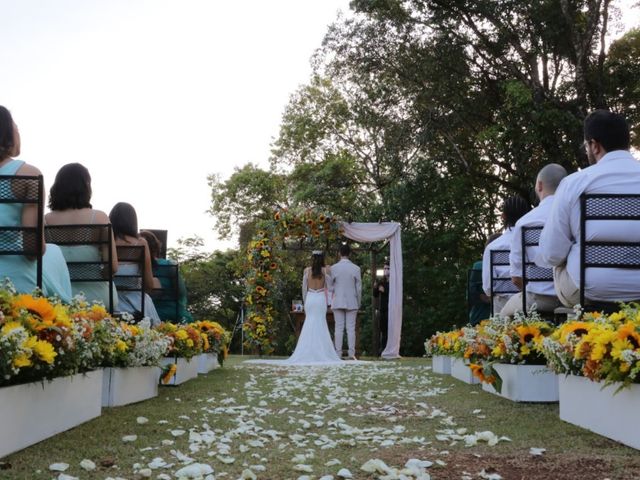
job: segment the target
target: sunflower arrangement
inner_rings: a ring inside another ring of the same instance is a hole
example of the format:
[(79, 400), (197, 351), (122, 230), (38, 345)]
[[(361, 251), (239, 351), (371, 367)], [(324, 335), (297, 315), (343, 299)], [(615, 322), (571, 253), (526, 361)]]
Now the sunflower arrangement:
[(178, 325), (167, 322), (165, 322), (155, 327), (157, 331), (168, 337), (169, 345), (165, 356), (176, 357), (182, 357), (188, 359), (203, 352), (203, 346), (204, 342), (201, 334), (199, 330), (190, 325)]
[(2, 289), (0, 293), (0, 386), (28, 382), (45, 378), (49, 379), (60, 376), (70, 375), (96, 368), (96, 358), (100, 358), (100, 351), (93, 339), (93, 329), (91, 323), (83, 319), (72, 319), (66, 307), (56, 300), (50, 300), (43, 297), (25, 294), (14, 294), (11, 289)]
[(203, 353), (213, 353), (218, 354), (227, 348), (230, 341), (230, 333), (226, 330), (217, 322), (207, 320), (203, 320), (192, 323), (191, 326), (200, 331), (203, 339)]
[(581, 321), (568, 322), (559, 327), (555, 334), (541, 342), (540, 350), (545, 356), (550, 367), (557, 373), (579, 375), (584, 376), (594, 381), (603, 381), (607, 384), (620, 382), (622, 387), (634, 383), (640, 383), (640, 305), (636, 304), (622, 305), (621, 310), (608, 316), (597, 313), (584, 315)]
[(455, 331), (443, 332), (438, 332), (430, 337), (425, 343), (425, 347), (426, 355), (429, 356), (439, 355), (452, 356), (458, 355), (462, 350), (462, 341), (460, 340), (463, 335), (463, 330), (453, 330)]
[(308, 209), (304, 210), (282, 209), (275, 212), (272, 218), (261, 223), (257, 232), (248, 245), (245, 268), (246, 274), (246, 287), (245, 300), (248, 307), (246, 320), (243, 325), (247, 346), (253, 346), (262, 354), (270, 354), (273, 350), (273, 339), (276, 334), (273, 330), (275, 297), (277, 293), (277, 283), (282, 272), (279, 256), (280, 249), (288, 242), (311, 245), (336, 241), (342, 233), (340, 223), (332, 215)]

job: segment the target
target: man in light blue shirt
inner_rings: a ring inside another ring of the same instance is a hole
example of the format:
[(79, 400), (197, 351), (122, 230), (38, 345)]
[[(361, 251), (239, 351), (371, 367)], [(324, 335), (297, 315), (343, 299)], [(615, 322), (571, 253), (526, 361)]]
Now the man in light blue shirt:
[[(591, 166), (566, 177), (557, 189), (549, 217), (541, 234), (537, 264), (554, 267), (554, 285), (559, 298), (565, 306), (572, 307), (579, 303), (580, 260), (580, 197), (583, 193), (598, 194), (640, 193), (640, 164), (630, 153), (630, 136), (629, 127), (623, 116), (604, 110), (596, 110), (585, 119), (584, 128), (585, 148)], [(597, 301), (628, 301), (640, 298), (640, 283), (637, 270), (630, 270), (611, 268), (588, 269), (585, 284), (585, 298)], [(640, 222), (615, 222), (624, 226), (615, 229), (605, 221), (590, 222), (590, 227), (586, 234), (588, 239), (640, 241), (640, 226), (634, 225)]]
[[(535, 191), (540, 201), (538, 206), (520, 218), (516, 223), (512, 233), (509, 258), (510, 264), (510, 273), (514, 284), (522, 290), (523, 286), (522, 271), (523, 258), (521, 232), (523, 227), (544, 226), (550, 212), (555, 192), (562, 179), (568, 176), (565, 168), (558, 164), (552, 163), (542, 168), (537, 176), (535, 184)], [(531, 282), (527, 284), (527, 311), (535, 303), (538, 311), (552, 311), (560, 305), (554, 289), (554, 283), (550, 282)], [(522, 292), (510, 297), (507, 303), (499, 313), (503, 316), (513, 316), (516, 311), (522, 311)], [(532, 261), (537, 253), (537, 247), (532, 246), (527, 248), (526, 257), (528, 261)]]

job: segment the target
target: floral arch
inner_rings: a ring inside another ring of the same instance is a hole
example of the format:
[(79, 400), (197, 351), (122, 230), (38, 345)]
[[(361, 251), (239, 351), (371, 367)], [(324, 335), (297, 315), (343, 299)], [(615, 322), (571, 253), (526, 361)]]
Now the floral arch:
[(389, 328), (386, 347), (382, 354), (383, 358), (399, 358), (400, 337), (402, 320), (402, 253), (400, 235), (400, 224), (393, 222), (369, 223), (351, 223), (341, 222), (331, 215), (315, 210), (296, 211), (284, 209), (274, 213), (272, 219), (262, 222), (257, 232), (249, 243), (247, 251), (246, 284), (245, 300), (247, 305), (246, 319), (243, 325), (246, 343), (257, 348), (261, 354), (269, 354), (273, 352), (274, 293), (278, 277), (281, 273), (280, 255), (287, 242), (297, 242), (311, 246), (333, 244), (342, 236), (361, 242), (369, 242), (390, 239), (390, 257)]

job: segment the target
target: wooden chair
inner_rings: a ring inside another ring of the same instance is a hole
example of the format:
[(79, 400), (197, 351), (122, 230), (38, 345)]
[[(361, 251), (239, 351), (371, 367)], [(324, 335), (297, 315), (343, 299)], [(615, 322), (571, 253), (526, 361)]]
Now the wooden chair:
[(7, 204), (37, 205), (37, 221), (35, 226), (16, 226), (0, 225), (0, 255), (19, 255), (36, 259), (36, 285), (40, 290), (42, 286), (42, 269), (43, 263), (42, 258), (43, 240), (44, 190), (42, 175), (36, 176), (0, 175), (0, 203)]
[(534, 247), (538, 245), (543, 226), (527, 226), (521, 228), (522, 268), (522, 278), (523, 286), (522, 288), (523, 312), (527, 313), (526, 287), (529, 282), (553, 282), (553, 269), (551, 268), (538, 266), (527, 254), (528, 247)]
[[(85, 282), (107, 282), (109, 293), (108, 311), (113, 315), (113, 300), (112, 241), (112, 232), (110, 224), (84, 224), (80, 225), (45, 225), (45, 238), (47, 242), (56, 244), (61, 247), (67, 261), (70, 277), (72, 283)], [(74, 260), (67, 249), (81, 246), (95, 247), (95, 255), (93, 259)]]
[(179, 264), (164, 264), (160, 265), (156, 264), (153, 268), (154, 277), (157, 277), (163, 287), (154, 289), (151, 295), (155, 306), (158, 311), (164, 311), (163, 306), (170, 306), (176, 310), (172, 319), (162, 318), (163, 321), (170, 320), (176, 322), (180, 322), (179, 313), (179, 301), (180, 297), (179, 278)]
[(503, 266), (509, 267), (510, 264), (509, 259), (510, 250), (506, 249), (501, 250), (490, 250), (490, 274), (491, 278), (490, 289), (490, 295), (491, 315), (494, 316), (494, 295), (499, 294), (515, 294), (520, 291), (510, 278), (512, 277), (496, 277), (494, 267)]
[[(587, 311), (602, 311), (610, 313), (619, 309), (618, 300), (614, 299), (608, 302), (591, 301), (585, 297), (585, 281), (587, 268), (611, 268), (640, 270), (640, 234), (628, 236), (623, 240), (608, 238), (600, 236), (596, 239), (589, 239), (586, 232), (590, 221), (606, 221), (611, 222), (609, 231), (615, 231), (614, 222), (628, 226), (630, 222), (635, 222), (640, 233), (640, 194), (583, 194), (580, 198), (581, 215), (580, 220), (580, 240), (581, 244), (580, 253), (580, 305)], [(640, 299), (640, 273), (637, 285), (637, 299)]]
[[(116, 250), (119, 266), (118, 272), (113, 277), (116, 288), (119, 292), (140, 292), (140, 308), (134, 315), (134, 319), (139, 320), (144, 319), (145, 309), (145, 293), (146, 287), (144, 279), (145, 253), (145, 248), (141, 245), (135, 245), (129, 246), (117, 245)], [(123, 264), (132, 264), (137, 266), (137, 269), (132, 269), (131, 273), (121, 273)]]

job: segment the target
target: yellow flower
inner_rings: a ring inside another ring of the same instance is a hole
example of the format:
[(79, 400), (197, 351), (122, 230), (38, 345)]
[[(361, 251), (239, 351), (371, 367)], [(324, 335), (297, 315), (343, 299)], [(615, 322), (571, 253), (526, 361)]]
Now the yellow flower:
[(46, 341), (42, 340), (38, 340), (34, 345), (33, 350), (39, 359), (50, 365), (52, 364), (57, 354), (52, 344)]
[(13, 366), (16, 368), (20, 368), (32, 366), (32, 363), (30, 359), (28, 354), (24, 353), (20, 354), (14, 358), (13, 362)]
[(188, 338), (188, 334), (186, 331), (181, 329), (182, 330), (178, 330), (175, 334), (176, 338), (180, 340), (185, 340)]
[(580, 337), (588, 333), (592, 329), (593, 324), (587, 322), (575, 321), (567, 322), (559, 327), (560, 337), (561, 343), (566, 343), (568, 337), (571, 333), (579, 337)]
[(269, 251), (265, 249), (264, 249), (261, 251), (261, 255), (266, 258), (270, 257), (271, 255)]
[(522, 325), (515, 328), (520, 338), (520, 343), (525, 344), (535, 339), (540, 336), (540, 330), (536, 327), (531, 325), (527, 326), (526, 325)]
[(628, 341), (633, 347), (630, 349), (634, 350), (640, 348), (640, 335), (636, 330), (636, 328), (634, 324), (630, 322), (627, 322), (618, 329), (617, 335), (619, 339), (623, 339)]
[(2, 332), (2, 335), (6, 335), (12, 331), (17, 329), (19, 328), (23, 328), (21, 324), (19, 322), (13, 321), (8, 321), (10, 322), (5, 323), (0, 331), (1, 334)]
[(127, 343), (120, 339), (119, 338), (116, 342), (115, 347), (118, 351), (123, 352), (125, 352), (128, 348)]
[(190, 339), (187, 339), (186, 343), (189, 348), (190, 346), (190, 348), (194, 346), (194, 344), (193, 340), (189, 338)]
[(161, 380), (163, 384), (168, 384), (171, 379), (176, 374), (177, 368), (176, 364), (171, 364), (165, 371), (163, 375)]
[(36, 319), (50, 326), (52, 325), (56, 318), (56, 311), (49, 301), (45, 298), (37, 298), (27, 294), (23, 294), (16, 297), (13, 305), (16, 310), (27, 310), (31, 315), (36, 317)]

